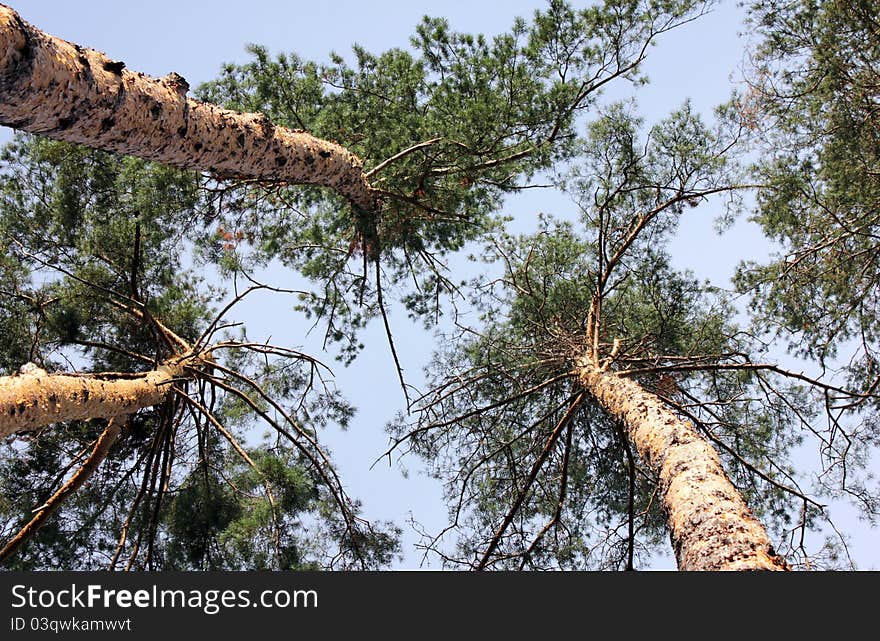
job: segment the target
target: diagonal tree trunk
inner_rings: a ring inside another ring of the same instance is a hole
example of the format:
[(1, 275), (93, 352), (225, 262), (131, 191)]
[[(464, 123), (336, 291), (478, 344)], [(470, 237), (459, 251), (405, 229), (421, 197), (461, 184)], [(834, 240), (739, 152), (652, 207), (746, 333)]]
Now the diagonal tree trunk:
[(25, 544), (36, 531), (45, 524), (51, 515), (59, 508), (63, 501), (79, 489), (92, 475), (107, 456), (121, 433), (121, 425), (126, 420), (124, 416), (111, 419), (105, 429), (95, 443), (91, 453), (83, 464), (64, 485), (55, 492), (46, 503), (37, 509), (34, 515), (26, 525), (0, 549), (0, 564), (17, 552), (20, 547)]
[(604, 370), (587, 357), (579, 363), (577, 374), (581, 383), (603, 408), (622, 423), (626, 435), (643, 460), (659, 480), (659, 495), (666, 513), (674, 552), (680, 570), (788, 570), (788, 565), (775, 552), (768, 535), (724, 472), (718, 453), (692, 426), (669, 411), (658, 397), (646, 391), (637, 383)]
[(31, 430), (56, 422), (102, 418), (110, 419), (132, 413), (140, 409), (161, 403), (165, 398), (173, 381), (183, 373), (183, 365), (177, 364), (162, 367), (142, 374), (124, 375), (115, 374), (79, 376), (47, 373), (38, 369), (30, 373), (0, 377), (0, 438), (17, 432)]
[(313, 137), (305, 132), (273, 126), (262, 114), (242, 114), (186, 98), (188, 83), (174, 72), (159, 80), (125, 69), (124, 63), (42, 32), (20, 18), (13, 9), (0, 4), (0, 124), (52, 138), (152, 160), (182, 168), (203, 170), (222, 175), (326, 186), (340, 193), (361, 209), (373, 212), (377, 206), (377, 196), (368, 183), (359, 158), (338, 144)]

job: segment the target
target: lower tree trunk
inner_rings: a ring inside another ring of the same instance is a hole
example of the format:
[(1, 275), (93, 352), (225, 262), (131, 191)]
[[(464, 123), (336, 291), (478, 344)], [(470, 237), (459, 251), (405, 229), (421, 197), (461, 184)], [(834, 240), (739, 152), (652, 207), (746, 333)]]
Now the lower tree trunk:
[(102, 418), (108, 419), (132, 413), (139, 409), (158, 404), (164, 400), (175, 377), (182, 374), (181, 366), (163, 366), (147, 373), (130, 375), (97, 375), (79, 376), (47, 373), (38, 369), (31, 373), (0, 377), (0, 438), (17, 432), (35, 429), (56, 422)]
[(646, 391), (637, 383), (597, 367), (588, 359), (583, 359), (578, 368), (579, 381), (607, 412), (620, 421), (628, 438), (646, 464), (659, 479), (658, 493), (667, 516), (674, 553), (680, 570), (788, 570), (788, 565), (775, 552), (765, 529), (752, 513), (725, 473), (717, 452), (691, 425), (671, 412), (657, 396)]

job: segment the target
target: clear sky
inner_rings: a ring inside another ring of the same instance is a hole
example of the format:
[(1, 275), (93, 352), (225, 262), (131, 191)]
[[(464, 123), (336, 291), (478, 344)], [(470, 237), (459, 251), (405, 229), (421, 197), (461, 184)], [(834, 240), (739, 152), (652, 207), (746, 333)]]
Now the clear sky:
[[(322, 2), (316, 0), (182, 1), (121, 2), (117, 0), (5, 0), (28, 21), (47, 32), (124, 61), (128, 68), (159, 77), (175, 70), (194, 87), (216, 76), (223, 62), (246, 62), (245, 43), (259, 43), (274, 52), (293, 51), (308, 59), (325, 60), (330, 50), (346, 55), (354, 42), (374, 51), (405, 46), (423, 14), (446, 16), (456, 30), (492, 34), (507, 29), (515, 16), (527, 17), (546, 3), (536, 0), (337, 0)], [(388, 443), (383, 426), (402, 405), (402, 396), (382, 329), (375, 323), (363, 337), (368, 349), (347, 371), (336, 363), (337, 384), (360, 410), (349, 432), (327, 434), (349, 492), (363, 501), (366, 518), (392, 520), (405, 527), (410, 515), (429, 531), (437, 531), (447, 523), (437, 484), (419, 475), (416, 460), (407, 461), (413, 472), (405, 480), (397, 468), (381, 464), (369, 468)], [(742, 14), (735, 1), (726, 0), (712, 14), (663, 37), (651, 53), (646, 69), (652, 83), (638, 91), (637, 98), (648, 123), (656, 121), (688, 98), (707, 115), (715, 105), (727, 99), (743, 55)], [(769, 248), (754, 226), (742, 221), (720, 238), (711, 227), (718, 212), (702, 207), (687, 212), (671, 251), (679, 264), (724, 287), (739, 260), (764, 257)], [(296, 346), (320, 344), (302, 337), (307, 326), (291, 312), (291, 301), (272, 295), (252, 299), (247, 319), (251, 338), (257, 339), (272, 335), (275, 342)], [(391, 318), (407, 378), (416, 383), (432, 349), (432, 337), (410, 326), (402, 313)], [(527, 226), (538, 210), (564, 215), (573, 209), (565, 198), (545, 192), (528, 191), (506, 203), (506, 211)], [(842, 525), (856, 536), (852, 550), (861, 567), (880, 567), (880, 553), (870, 541), (877, 533), (847, 519)], [(412, 547), (415, 536), (406, 534), (404, 568), (417, 568), (421, 558)], [(657, 559), (654, 568), (672, 568), (671, 559)], [(283, 286), (286, 275), (278, 272), (274, 283)], [(0, 140), (8, 139), (8, 130), (0, 129)]]

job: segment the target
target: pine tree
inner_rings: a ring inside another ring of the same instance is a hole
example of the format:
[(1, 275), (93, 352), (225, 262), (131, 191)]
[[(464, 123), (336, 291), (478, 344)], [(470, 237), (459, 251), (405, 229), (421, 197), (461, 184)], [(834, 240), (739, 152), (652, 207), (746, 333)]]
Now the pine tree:
[[(443, 534), (458, 535), (456, 553), (450, 553), (442, 536), (424, 543), (448, 562), (481, 569), (634, 568), (638, 559), (650, 557), (668, 531), (680, 569), (788, 569), (756, 515), (767, 521), (776, 543), (822, 519), (821, 502), (800, 488), (788, 451), (797, 443), (798, 411), (810, 412), (827, 387), (763, 360), (763, 348), (732, 323), (733, 307), (720, 292), (673, 268), (664, 247), (684, 210), (717, 194), (735, 195), (742, 188), (728, 155), (740, 132), (725, 125), (709, 128), (687, 105), (645, 133), (629, 105), (615, 105), (590, 126), (567, 184), (581, 211), (578, 224), (544, 219), (537, 235), (496, 237), (482, 258), (500, 263), (501, 273), (491, 281), (479, 280), (473, 304), (480, 313), (481, 325), (464, 325), (444, 342), (452, 347), (436, 355), (431, 389), (418, 401), (414, 420), (402, 417), (393, 428), (393, 450), (415, 450), (445, 484), (453, 521)], [(797, 549), (782, 551), (800, 563)]]
[(756, 35), (749, 91), (740, 97), (740, 116), (751, 127), (759, 160), (754, 167), (756, 181), (763, 184), (752, 216), (775, 243), (776, 253), (767, 264), (744, 263), (737, 278), (740, 291), (751, 293), (756, 326), (768, 339), (785, 341), (794, 356), (816, 362), (823, 371), (837, 372), (839, 382), (862, 394), (851, 402), (830, 398), (836, 416), (822, 431), (822, 480), (828, 492), (854, 500), (861, 513), (875, 523), (880, 511), (877, 483), (859, 470), (872, 458), (876, 441), (876, 393), (880, 379), (880, 345), (878, 219), (880, 208), (880, 89), (880, 26), (877, 21), (880, 3), (872, 1), (805, 0), (801, 2), (762, 2), (751, 5), (750, 17)]
[[(640, 122), (624, 105), (606, 109), (577, 137), (608, 83), (640, 79), (639, 67), (656, 37), (702, 14), (711, 2), (610, 1), (579, 11), (557, 0), (493, 40), (453, 31), (443, 19), (425, 19), (407, 50), (393, 49), (377, 55), (356, 47), (352, 64), (337, 56), (322, 65), (252, 47), (252, 63), (227, 66), (191, 100), (187, 81), (173, 73), (158, 81), (126, 69), (123, 62), (46, 35), (0, 6), (0, 123), (64, 142), (21, 138), (7, 151), (0, 224), (8, 279), (0, 320), (11, 336), (1, 355), (10, 376), (0, 382), (0, 401), (8, 416), (6, 454), (4, 530), (20, 567), (37, 566), (55, 554), (64, 566), (149, 568), (300, 567), (380, 567), (397, 551), (395, 525), (365, 523), (317, 437), (323, 422), (348, 423), (353, 411), (325, 381), (323, 364), (290, 348), (257, 343), (229, 331), (227, 318), (242, 299), (266, 286), (254, 280), (253, 270), (277, 259), (313, 282), (297, 311), (316, 317), (344, 361), (356, 358), (365, 323), (382, 316), (394, 360), (398, 360), (386, 308), (400, 301), (414, 317), (437, 323), (446, 297), (459, 289), (444, 269), (444, 259), (472, 242), (490, 240), (487, 257), (503, 264), (503, 278), (476, 288), (485, 327), (471, 327), (438, 362), (434, 391), (414, 404), (416, 425), (402, 418), (394, 427), (395, 447), (410, 445), (448, 482), (463, 563), (476, 567), (629, 567), (668, 531), (682, 569), (786, 569), (757, 516), (769, 522), (774, 534), (806, 531), (823, 513), (815, 498), (799, 488), (784, 454), (799, 439), (793, 425), (809, 424), (816, 393), (852, 399), (850, 392), (758, 360), (762, 351), (731, 324), (732, 306), (690, 275), (675, 272), (662, 246), (683, 208), (741, 188), (724, 159), (740, 132), (708, 128), (686, 105), (639, 142)], [(537, 175), (574, 160), (584, 169), (568, 178), (582, 210), (581, 228), (546, 221), (535, 237), (505, 236), (497, 205)], [(59, 373), (74, 368), (106, 394), (133, 385), (144, 397), (106, 409)], [(215, 266), (224, 278), (253, 285), (226, 298), (195, 277), (192, 266)], [(259, 422), (273, 437), (254, 446), (245, 436)], [(39, 428), (62, 419), (63, 428)]]
[[(45, 139), (19, 137), (4, 150), (5, 173), (0, 180), (0, 235), (18, 278), (7, 280), (1, 308), (19, 330), (6, 336), (2, 351), (5, 363), (27, 354), (28, 364), (0, 378), (3, 433), (19, 437), (3, 443), (0, 482), (3, 545), (0, 556), (9, 567), (232, 569), (238, 568), (375, 567), (386, 564), (397, 550), (396, 529), (364, 523), (316, 438), (322, 420), (346, 424), (352, 410), (326, 380), (319, 363), (293, 351), (225, 332), (226, 315), (248, 292), (226, 301), (224, 292), (206, 284), (186, 254), (203, 213), (204, 197), (199, 175)], [(276, 440), (247, 437), (260, 421), (278, 435)]]

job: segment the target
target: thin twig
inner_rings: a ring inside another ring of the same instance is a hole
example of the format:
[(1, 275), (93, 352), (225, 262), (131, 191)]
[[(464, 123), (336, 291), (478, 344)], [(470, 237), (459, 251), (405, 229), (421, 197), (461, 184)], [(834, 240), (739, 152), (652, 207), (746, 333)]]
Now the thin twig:
[(475, 569), (482, 570), (487, 566), (495, 549), (499, 544), (505, 532), (519, 510), (531, 486), (547, 458), (552, 451), (559, 436), (572, 418), (586, 396), (586, 391), (581, 391), (574, 399), (565, 414), (556, 425), (547, 440), (543, 449), (533, 464), (532, 468), (514, 502), (489, 544)]
[(364, 173), (364, 177), (368, 180), (375, 174), (381, 171), (387, 166), (422, 148), (433, 145), (442, 140), (442, 137), (437, 137), (414, 145), (394, 155), (382, 162), (372, 169)]

